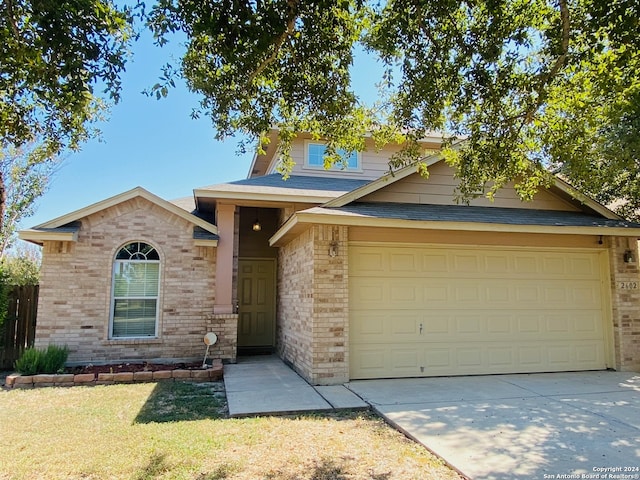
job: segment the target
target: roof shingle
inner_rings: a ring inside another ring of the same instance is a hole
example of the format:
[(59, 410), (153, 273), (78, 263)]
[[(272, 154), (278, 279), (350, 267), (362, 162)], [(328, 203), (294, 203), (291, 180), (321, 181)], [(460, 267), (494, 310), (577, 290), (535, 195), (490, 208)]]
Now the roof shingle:
[(368, 217), (423, 221), (461, 222), (506, 224), (517, 225), (613, 227), (620, 228), (640, 228), (640, 224), (624, 220), (616, 220), (578, 212), (527, 209), (523, 208), (482, 207), (457, 205), (409, 204), (362, 202), (356, 202), (342, 207), (324, 208), (342, 213)]

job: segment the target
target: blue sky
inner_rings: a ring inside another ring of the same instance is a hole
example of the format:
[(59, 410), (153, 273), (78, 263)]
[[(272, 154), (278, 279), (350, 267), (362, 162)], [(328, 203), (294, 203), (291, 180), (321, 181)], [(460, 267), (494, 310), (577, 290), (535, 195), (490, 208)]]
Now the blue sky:
[[(160, 73), (160, 67), (172, 57), (176, 59), (182, 49), (176, 41), (162, 48), (155, 47), (149, 34), (145, 34), (133, 47), (134, 54), (123, 77), (122, 101), (113, 107), (107, 121), (101, 124), (101, 141), (93, 140), (85, 144), (81, 151), (66, 155), (62, 165), (55, 175), (48, 191), (37, 201), (35, 214), (21, 222), (21, 228), (29, 228), (135, 187), (140, 186), (167, 200), (191, 195), (193, 188), (246, 178), (253, 155), (251, 151), (243, 155), (237, 154), (239, 138), (230, 138), (221, 143), (214, 140), (215, 133), (208, 118), (193, 120), (190, 116), (192, 108), (197, 106), (198, 96), (188, 92), (183, 84), (169, 92), (169, 97), (159, 100), (140, 93), (155, 83)], [(374, 84), (380, 77), (380, 70), (372, 60), (361, 54), (353, 74), (357, 93), (371, 102), (374, 98), (376, 90)]]
[(22, 221), (22, 227), (33, 226), (135, 187), (141, 186), (166, 199), (170, 199), (190, 195), (194, 187), (244, 178), (252, 158), (252, 154), (236, 155), (238, 139), (216, 142), (209, 118), (191, 120), (190, 111), (197, 104), (198, 98), (181, 85), (171, 91), (168, 97), (160, 100), (145, 96), (141, 92), (155, 83), (168, 56), (180, 50), (177, 44), (162, 48), (155, 47), (147, 34), (134, 45), (134, 57), (128, 64), (124, 76), (121, 102), (113, 107), (107, 121), (100, 124), (101, 140), (93, 140), (83, 145), (82, 150), (66, 155), (60, 169), (56, 172), (49, 189), (38, 201), (35, 215)]

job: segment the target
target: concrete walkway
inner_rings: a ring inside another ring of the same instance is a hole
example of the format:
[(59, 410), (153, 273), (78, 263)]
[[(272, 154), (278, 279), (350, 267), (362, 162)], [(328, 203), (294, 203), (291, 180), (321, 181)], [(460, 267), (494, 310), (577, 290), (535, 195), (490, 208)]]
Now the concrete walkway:
[(238, 364), (225, 366), (224, 376), (230, 415), (234, 417), (328, 411), (372, 407), (390, 423), (438, 455), (468, 478), (479, 480), (510, 479), (607, 478), (640, 479), (640, 374), (609, 372), (588, 372), (353, 381), (344, 386), (312, 387), (274, 355), (242, 358)]
[(345, 409), (363, 409), (369, 406), (344, 386), (312, 386), (275, 356), (240, 357), (237, 364), (224, 365), (224, 379), (230, 417), (261, 415), (330, 411)]
[(640, 479), (640, 374), (602, 371), (566, 373), (356, 381), (349, 383), (348, 387), (369, 403), (391, 423), (438, 455), (469, 478), (478, 479), (502, 479), (615, 478)]

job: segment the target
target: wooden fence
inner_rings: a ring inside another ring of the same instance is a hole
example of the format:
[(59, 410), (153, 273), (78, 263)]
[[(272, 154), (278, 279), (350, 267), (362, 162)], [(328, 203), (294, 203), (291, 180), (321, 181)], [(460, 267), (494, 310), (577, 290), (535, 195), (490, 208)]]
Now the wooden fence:
[(0, 369), (11, 369), (23, 351), (34, 344), (37, 311), (38, 295), (39, 288), (36, 284), (35, 286), (16, 286), (9, 292), (8, 299), (8, 311), (4, 323), (0, 329)]

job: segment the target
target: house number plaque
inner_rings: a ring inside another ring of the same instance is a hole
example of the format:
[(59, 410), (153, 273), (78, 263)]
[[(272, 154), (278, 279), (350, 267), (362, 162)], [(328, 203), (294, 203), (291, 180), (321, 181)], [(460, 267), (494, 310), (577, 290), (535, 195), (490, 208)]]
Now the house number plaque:
[(618, 282), (618, 288), (622, 290), (636, 290), (639, 288), (640, 282), (634, 281), (629, 281), (625, 282)]

